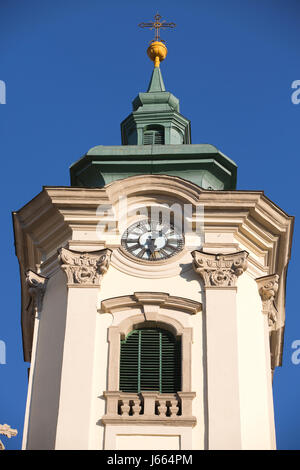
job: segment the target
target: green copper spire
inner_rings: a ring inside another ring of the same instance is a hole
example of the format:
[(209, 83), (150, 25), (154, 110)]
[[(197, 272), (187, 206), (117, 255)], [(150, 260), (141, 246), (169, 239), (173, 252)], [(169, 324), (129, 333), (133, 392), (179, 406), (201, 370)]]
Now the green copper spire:
[(121, 124), (121, 129), (122, 145), (144, 145), (191, 144), (190, 121), (180, 114), (179, 105), (179, 100), (171, 93), (166, 91), (161, 72), (159, 67), (155, 67), (152, 73), (147, 93), (139, 93), (132, 103), (133, 111)]
[(148, 88), (147, 93), (156, 92), (164, 92), (166, 91), (165, 88), (161, 72), (159, 67), (155, 67), (157, 68), (154, 68), (151, 78)]
[(140, 175), (167, 175), (183, 178), (205, 189), (214, 190), (230, 190), (235, 189), (237, 168), (234, 162), (217, 150), (214, 146), (205, 144), (192, 145), (190, 123), (180, 112), (178, 98), (166, 90), (160, 69), (160, 63), (165, 59), (167, 52), (166, 46), (161, 42), (156, 41), (151, 43), (147, 50), (147, 54), (154, 63), (154, 67), (147, 92), (139, 93), (132, 103), (132, 112), (121, 124), (121, 131), (122, 145), (114, 146), (97, 146), (89, 150), (86, 155), (72, 165), (70, 169), (72, 186), (88, 187), (102, 187), (114, 181)]

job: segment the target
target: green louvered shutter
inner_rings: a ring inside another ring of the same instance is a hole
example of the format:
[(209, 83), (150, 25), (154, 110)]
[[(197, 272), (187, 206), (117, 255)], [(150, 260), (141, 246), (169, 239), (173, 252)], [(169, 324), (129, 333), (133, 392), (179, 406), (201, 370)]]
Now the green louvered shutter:
[(176, 341), (173, 335), (167, 333), (165, 334), (161, 334), (161, 352), (162, 357), (161, 368), (161, 393), (174, 393), (181, 390), (181, 341)]
[(181, 345), (180, 341), (176, 340), (173, 335), (166, 331), (161, 329), (142, 329), (140, 330), (135, 330), (129, 334), (125, 340), (121, 342), (120, 373), (120, 390), (124, 392), (130, 392), (137, 393), (141, 391), (158, 391), (162, 393), (174, 393), (181, 390)]
[(139, 352), (140, 340), (139, 335), (137, 331), (134, 331), (128, 335), (125, 341), (121, 341), (121, 347), (120, 374), (120, 390), (126, 392), (131, 392), (136, 393), (138, 389), (139, 375), (137, 372), (139, 369)]

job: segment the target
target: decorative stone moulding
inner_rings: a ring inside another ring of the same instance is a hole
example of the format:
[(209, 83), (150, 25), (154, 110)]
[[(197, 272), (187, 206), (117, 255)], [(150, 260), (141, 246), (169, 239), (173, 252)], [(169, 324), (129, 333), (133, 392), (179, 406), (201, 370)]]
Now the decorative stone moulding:
[[(0, 434), (5, 436), (9, 438), (16, 436), (18, 433), (19, 432), (15, 429), (13, 429), (7, 424), (0, 425)], [(0, 450), (5, 450), (5, 447), (1, 440), (0, 441)]]
[[(113, 315), (114, 319), (112, 324), (108, 329), (109, 354), (108, 363), (108, 392), (119, 390), (119, 367), (120, 347), (120, 340), (125, 338), (133, 329), (149, 325), (162, 328), (167, 329), (176, 337), (181, 337), (182, 351), (182, 392), (191, 392), (191, 360), (192, 328), (185, 326), (177, 319), (175, 319), (173, 313), (181, 312), (190, 315), (194, 315), (203, 309), (201, 303), (188, 299), (172, 296), (167, 293), (153, 292), (137, 292), (132, 295), (119, 297), (103, 300), (101, 304), (100, 313), (109, 313)], [(130, 309), (134, 309), (134, 314), (127, 317), (118, 319), (119, 313)], [(140, 313), (135, 312), (140, 308)]]
[(138, 394), (115, 391), (105, 391), (104, 394), (107, 404), (107, 412), (101, 420), (103, 424), (152, 425), (188, 426), (195, 427), (197, 420), (192, 414), (192, 402), (197, 393), (193, 392), (178, 392), (175, 394), (162, 393), (151, 391), (145, 391)]
[(248, 252), (244, 251), (228, 254), (212, 254), (199, 251), (192, 251), (192, 255), (194, 259), (193, 264), (194, 269), (201, 277), (206, 288), (215, 287), (213, 288), (236, 287), (237, 278), (242, 275), (247, 268), (247, 262)]
[(112, 313), (111, 314), (131, 308), (142, 307), (146, 320), (149, 320), (148, 316), (148, 312), (152, 312), (151, 320), (154, 312), (158, 310), (156, 307), (160, 308), (177, 310), (185, 313), (194, 314), (202, 310), (202, 304), (193, 300), (175, 296), (172, 296), (167, 293), (155, 292), (137, 292), (132, 295), (124, 296), (103, 300), (101, 304), (101, 312), (104, 313)]
[[(101, 420), (102, 424), (165, 425), (194, 427), (197, 419), (192, 415), (192, 401), (197, 394), (191, 390), (192, 383), (191, 364), (192, 328), (185, 326), (179, 320), (174, 318), (173, 313), (181, 312), (189, 315), (193, 315), (202, 310), (202, 305), (198, 302), (188, 299), (172, 296), (167, 293), (159, 292), (136, 292), (131, 295), (102, 300), (100, 313), (110, 313), (115, 317), (108, 331), (109, 352), (107, 382), (108, 390), (104, 391), (104, 396), (106, 400), (106, 413)], [(161, 393), (153, 391), (141, 391), (141, 393), (127, 393), (119, 391), (119, 373), (120, 340), (125, 338), (131, 330), (149, 325), (168, 329), (176, 337), (181, 337), (182, 385), (182, 391), (175, 394)], [(118, 319), (119, 313), (130, 309), (134, 309), (134, 314), (127, 317)], [(140, 308), (140, 313), (136, 312)]]
[(264, 276), (256, 279), (257, 284), (259, 293), (262, 300), (262, 313), (268, 315), (268, 321), (270, 329), (273, 329), (277, 320), (277, 316), (278, 312), (275, 303), (275, 298), (278, 290), (279, 284), (278, 285), (279, 278), (279, 274), (271, 274), (273, 275)]
[(69, 287), (99, 287), (103, 275), (107, 272), (109, 265), (112, 250), (106, 249), (94, 252), (77, 252), (69, 250), (65, 248), (61, 248), (59, 251), (59, 258), (62, 268), (66, 274)]
[(32, 316), (35, 316), (36, 313), (41, 311), (42, 309), (43, 298), (45, 293), (48, 278), (34, 272), (35, 271), (28, 270), (26, 273), (26, 283), (28, 290), (29, 298), (29, 302), (27, 306), (27, 311), (31, 312)]

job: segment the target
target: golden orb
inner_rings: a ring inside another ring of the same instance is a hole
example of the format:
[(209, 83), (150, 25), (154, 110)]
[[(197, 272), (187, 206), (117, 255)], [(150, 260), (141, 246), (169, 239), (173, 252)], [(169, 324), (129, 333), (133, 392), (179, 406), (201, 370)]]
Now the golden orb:
[(158, 41), (153, 41), (150, 45), (147, 50), (147, 53), (149, 57), (154, 63), (154, 67), (159, 67), (160, 63), (161, 62), (165, 59), (168, 51), (167, 52), (167, 47), (162, 42)]

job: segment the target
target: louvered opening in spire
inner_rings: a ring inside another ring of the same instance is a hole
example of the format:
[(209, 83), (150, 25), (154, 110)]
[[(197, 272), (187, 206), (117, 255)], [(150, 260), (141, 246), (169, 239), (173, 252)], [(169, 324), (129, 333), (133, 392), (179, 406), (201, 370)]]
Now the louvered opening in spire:
[(164, 143), (164, 129), (155, 129), (151, 130), (148, 130), (144, 131), (143, 141), (143, 145), (163, 145)]

